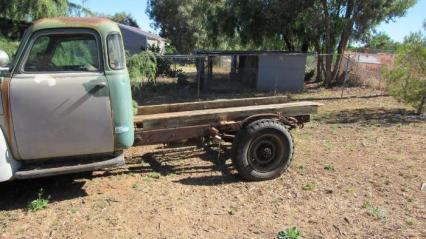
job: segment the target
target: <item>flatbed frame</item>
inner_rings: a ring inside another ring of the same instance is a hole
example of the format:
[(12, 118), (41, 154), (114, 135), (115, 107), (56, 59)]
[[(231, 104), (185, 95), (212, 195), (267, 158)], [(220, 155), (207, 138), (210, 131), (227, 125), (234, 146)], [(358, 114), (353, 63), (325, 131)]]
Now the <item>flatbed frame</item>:
[(136, 128), (135, 145), (144, 145), (164, 143), (200, 137), (214, 137), (226, 140), (231, 140), (244, 125), (258, 119), (272, 118), (280, 121), (292, 128), (309, 121), (310, 115), (317, 112), (320, 103), (301, 101), (303, 102), (289, 102), (288, 97), (283, 96), (248, 98), (233, 100), (224, 100), (184, 103), (143, 106), (138, 109), (138, 114), (134, 118)]

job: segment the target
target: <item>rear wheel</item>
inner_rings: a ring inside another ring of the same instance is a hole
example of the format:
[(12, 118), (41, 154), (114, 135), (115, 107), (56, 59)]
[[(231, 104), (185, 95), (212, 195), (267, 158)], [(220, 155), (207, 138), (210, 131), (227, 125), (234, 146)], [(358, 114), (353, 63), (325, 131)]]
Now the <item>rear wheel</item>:
[(251, 123), (240, 131), (233, 143), (233, 154), (232, 160), (241, 177), (246, 180), (257, 181), (272, 179), (280, 176), (288, 167), (291, 161), (293, 155), (294, 147), (292, 136), (283, 123), (276, 120), (268, 119), (261, 119)]

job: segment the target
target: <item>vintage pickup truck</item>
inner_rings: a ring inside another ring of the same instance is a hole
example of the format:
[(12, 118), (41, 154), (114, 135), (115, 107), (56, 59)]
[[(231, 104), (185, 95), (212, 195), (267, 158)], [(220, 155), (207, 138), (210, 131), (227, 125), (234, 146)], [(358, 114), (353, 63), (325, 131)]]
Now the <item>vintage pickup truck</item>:
[(98, 18), (54, 18), (35, 21), (25, 33), (12, 63), (8, 63), (8, 56), (0, 50), (1, 83), (0, 112), (0, 182), (16, 179), (27, 179), (87, 171), (123, 165), (124, 161), (123, 151), (133, 145), (142, 145), (164, 143), (200, 137), (232, 142), (232, 160), (240, 175), (247, 180), (264, 180), (280, 176), (288, 167), (293, 155), (293, 140), (289, 130), (309, 121), (309, 116), (317, 111), (319, 104), (311, 102), (288, 102), (287, 97), (270, 97), (171, 104), (140, 107), (137, 116), (133, 115), (131, 88), (125, 62), (125, 55), (121, 33), (117, 24), (106, 19)]

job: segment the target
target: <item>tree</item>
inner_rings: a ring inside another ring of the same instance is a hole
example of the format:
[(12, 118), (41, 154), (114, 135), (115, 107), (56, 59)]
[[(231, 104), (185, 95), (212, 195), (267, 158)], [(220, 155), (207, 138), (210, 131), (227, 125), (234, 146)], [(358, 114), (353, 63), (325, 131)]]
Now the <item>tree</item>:
[(319, 55), (319, 75), (324, 75), (326, 85), (329, 86), (336, 82), (343, 54), (350, 40), (360, 40), (377, 25), (384, 21), (390, 21), (405, 14), (406, 10), (415, 4), (416, 0), (377, 0), (373, 1), (355, 0), (301, 0), (297, 1), (287, 0), (216, 0), (212, 1), (202, 0), (149, 0), (147, 12), (155, 22), (154, 26), (159, 29), (161, 34), (171, 40), (181, 52), (188, 52), (199, 47), (223, 47), (241, 45), (246, 48), (297, 51), (315, 50)]
[(398, 48), (398, 43), (394, 41), (390, 38), (390, 36), (383, 32), (379, 32), (369, 38), (366, 43), (364, 47), (366, 48), (382, 50), (396, 50), (397, 46)]
[(206, 0), (184, 0), (180, 1), (172, 0), (148, 0), (147, 12), (154, 21), (154, 26), (156, 29), (160, 29), (160, 35), (171, 40), (172, 43), (180, 53), (189, 53), (198, 48), (207, 48), (213, 44), (211, 40), (208, 38), (209, 32), (208, 28), (212, 20), (217, 16), (215, 13), (216, 7), (223, 4), (224, 0), (216, 0), (212, 1)]
[[(347, 46), (350, 39), (359, 39), (382, 21), (390, 21), (405, 14), (407, 9), (415, 4), (416, 0), (380, 0), (372, 1), (350, 0), (320, 0), (321, 18), (319, 19), (322, 27), (319, 28), (323, 35), (322, 39), (324, 47), (324, 53), (326, 53), (325, 62), (325, 85), (329, 86), (337, 80), (343, 53)], [(338, 55), (334, 58), (333, 56), (334, 52)]]
[(413, 106), (416, 110), (416, 114), (422, 114), (426, 107), (426, 37), (420, 32), (414, 33), (405, 38), (404, 42), (397, 50), (395, 67), (387, 73), (388, 82), (387, 83), (387, 88), (390, 94), (399, 100), (401, 100)]
[(121, 13), (117, 13), (111, 16), (106, 16), (110, 19), (115, 22), (130, 26), (139, 28), (139, 25), (138, 25), (136, 20), (134, 19), (132, 15), (125, 12), (119, 12)]
[(73, 3), (66, 0), (41, 0), (37, 1), (29, 0), (0, 0), (0, 33), (6, 37), (14, 39), (19, 39), (24, 31), (28, 26), (30, 22), (42, 18), (48, 17), (71, 16), (93, 15), (90, 10), (78, 4)]
[(0, 17), (20, 21), (30, 21), (45, 17), (67, 16), (69, 4), (67, 0), (42, 0), (38, 1), (28, 0), (0, 0)]

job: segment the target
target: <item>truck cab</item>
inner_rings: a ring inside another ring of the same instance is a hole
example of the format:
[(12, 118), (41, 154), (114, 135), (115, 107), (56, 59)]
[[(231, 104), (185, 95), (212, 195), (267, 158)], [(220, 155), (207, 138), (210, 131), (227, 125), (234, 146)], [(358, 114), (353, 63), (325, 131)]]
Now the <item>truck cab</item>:
[[(97, 168), (113, 166), (124, 163), (123, 150), (132, 146), (134, 138), (132, 100), (129, 77), (126, 67), (122, 37), (118, 25), (111, 21), (101, 18), (51, 18), (36, 21), (25, 33), (12, 63), (8, 65), (3, 53), (0, 62), (1, 71), (0, 112), (0, 182), (14, 179), (30, 178), (93, 170)], [(48, 165), (60, 161), (62, 167), (46, 166), (40, 167), (40, 164)]]

